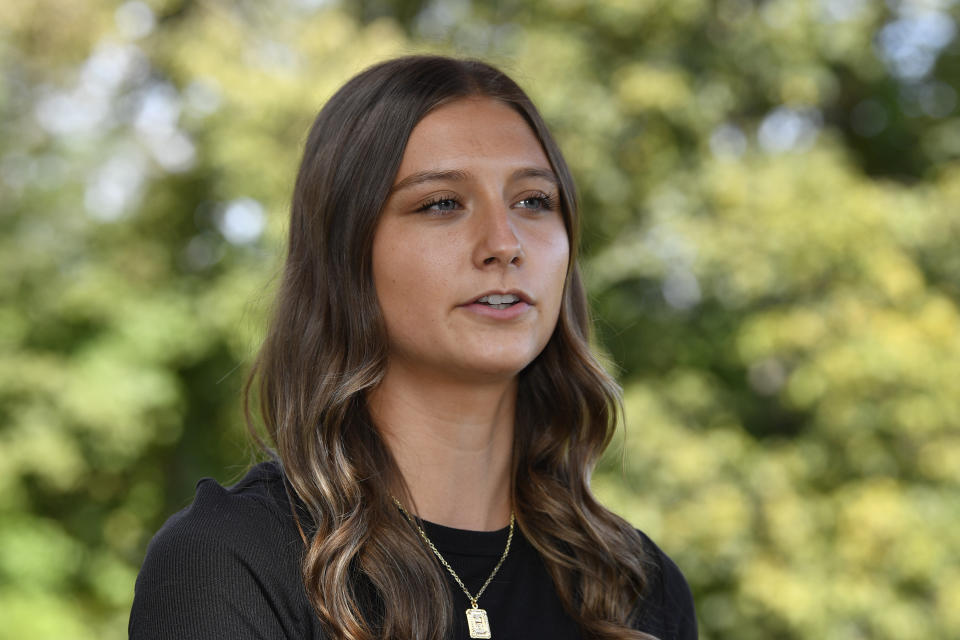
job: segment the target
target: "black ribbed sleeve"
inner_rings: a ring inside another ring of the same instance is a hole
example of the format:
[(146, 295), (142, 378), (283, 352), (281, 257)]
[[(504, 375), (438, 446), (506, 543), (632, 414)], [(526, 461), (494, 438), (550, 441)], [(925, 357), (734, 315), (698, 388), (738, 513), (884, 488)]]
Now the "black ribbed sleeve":
[(259, 466), (235, 486), (227, 490), (208, 478), (199, 482), (194, 504), (169, 519), (150, 544), (135, 587), (135, 596), (128, 629), (131, 640), (188, 639), (206, 640), (216, 638), (249, 639), (322, 638), (300, 580), (299, 563), (302, 546), (290, 513), (278, 499), (282, 496), (282, 486), (273, 466)]

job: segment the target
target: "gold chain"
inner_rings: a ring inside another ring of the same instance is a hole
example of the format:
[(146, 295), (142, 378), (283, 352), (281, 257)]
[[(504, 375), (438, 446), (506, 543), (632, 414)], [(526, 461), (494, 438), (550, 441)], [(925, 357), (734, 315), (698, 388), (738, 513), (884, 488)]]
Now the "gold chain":
[(403, 506), (396, 497), (393, 497), (395, 504), (419, 532), (421, 537), (452, 576), (468, 598), (472, 607), (476, 609), (478, 600), (499, 570), (508, 555), (513, 534), (515, 518), (511, 511), (508, 539), (503, 553), (493, 570), (475, 596), (471, 594), (454, 570), (441, 554), (433, 543), (427, 536), (423, 529)]

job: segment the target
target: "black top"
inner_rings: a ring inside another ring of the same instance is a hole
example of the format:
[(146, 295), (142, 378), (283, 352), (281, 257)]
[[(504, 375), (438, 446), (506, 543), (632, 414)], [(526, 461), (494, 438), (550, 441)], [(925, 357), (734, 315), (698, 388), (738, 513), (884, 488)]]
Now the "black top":
[[(255, 465), (238, 484), (225, 489), (209, 477), (198, 482), (194, 504), (172, 516), (151, 541), (137, 581), (128, 630), (131, 640), (164, 639), (325, 639), (306, 595), (299, 568), (303, 545), (291, 514), (279, 466), (271, 462)], [(576, 626), (563, 609), (538, 553), (516, 528), (509, 556), (477, 604), (487, 611), (494, 640), (549, 638), (553, 640), (581, 638)], [(695, 640), (697, 632), (692, 595), (678, 567), (647, 536), (643, 536), (648, 556), (648, 590), (644, 598), (640, 629), (663, 640)], [(466, 531), (424, 522), (425, 531), (473, 594), (482, 585), (504, 550), (508, 529), (489, 532)], [(466, 597), (450, 577), (456, 605), (465, 611), (470, 605)], [(468, 638), (465, 614), (457, 615), (454, 638)]]

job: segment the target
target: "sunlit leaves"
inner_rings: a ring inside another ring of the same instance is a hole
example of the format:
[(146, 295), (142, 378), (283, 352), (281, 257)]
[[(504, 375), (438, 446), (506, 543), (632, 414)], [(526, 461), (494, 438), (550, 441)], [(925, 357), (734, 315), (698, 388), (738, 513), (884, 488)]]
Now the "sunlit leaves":
[(402, 53), (431, 50), (486, 56), (512, 73), (543, 110), (577, 178), (583, 203), (585, 269), (603, 347), (622, 369), (628, 416), (622, 469), (614, 450), (594, 478), (596, 492), (677, 558), (694, 589), (704, 639), (954, 637), (960, 632), (960, 512), (960, 214), (956, 3), (807, 0), (542, 1), (525, 3), (428, 3), (418, 16), (413, 3), (381, 3), (383, 16), (365, 24), (348, 10), (306, 2), (43, 2), (0, 4), (0, 452), (0, 638), (123, 638), (133, 578), (151, 533), (190, 497), (199, 476), (229, 480), (246, 456), (238, 406), (240, 382), (260, 339), (283, 252), (290, 192), (306, 130), (318, 108), (347, 78), (371, 63)]

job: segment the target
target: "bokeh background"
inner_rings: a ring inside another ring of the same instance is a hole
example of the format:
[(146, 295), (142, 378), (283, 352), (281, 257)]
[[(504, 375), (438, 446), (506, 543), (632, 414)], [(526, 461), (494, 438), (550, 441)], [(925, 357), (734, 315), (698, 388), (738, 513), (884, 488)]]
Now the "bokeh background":
[(512, 73), (541, 106), (572, 166), (582, 193), (585, 225), (583, 262), (598, 320), (596, 339), (625, 387), (627, 426), (596, 475), (595, 488), (605, 501), (657, 540), (680, 564), (694, 588), (703, 639), (944, 639), (960, 637), (960, 328), (960, 4), (952, 0), (396, 0), (178, 0), (112, 1), (34, 0), (0, 5), (0, 639), (123, 639), (134, 583), (148, 540), (170, 514), (188, 504), (200, 476), (233, 482), (252, 458), (239, 406), (240, 388), (260, 339), (283, 253), (288, 202), (305, 132), (323, 101), (346, 79), (371, 63), (399, 54), (426, 51), (483, 56)]

